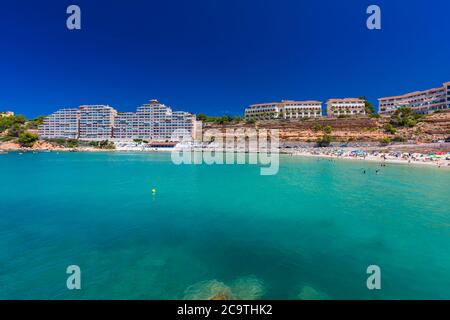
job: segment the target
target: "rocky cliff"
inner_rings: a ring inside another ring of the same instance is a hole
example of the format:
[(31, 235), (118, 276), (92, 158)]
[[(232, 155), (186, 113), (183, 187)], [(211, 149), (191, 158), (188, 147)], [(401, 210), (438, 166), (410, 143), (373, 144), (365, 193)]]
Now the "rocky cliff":
[(399, 141), (430, 142), (440, 140), (444, 140), (450, 136), (450, 110), (446, 110), (441, 112), (428, 115), (421, 119), (414, 127), (408, 128), (396, 128), (396, 133), (390, 133), (385, 129), (385, 125), (389, 123), (390, 117), (371, 118), (367, 117), (351, 118), (327, 118), (300, 120), (280, 120), (264, 121), (253, 124), (230, 124), (226, 125), (210, 124), (204, 124), (203, 130), (216, 129), (222, 134), (228, 129), (243, 129), (247, 128), (266, 129), (278, 129), (282, 141), (287, 142), (313, 142), (320, 138), (324, 135), (323, 128), (328, 126), (331, 127), (331, 132), (332, 140), (345, 142), (352, 141), (378, 142), (386, 138)]

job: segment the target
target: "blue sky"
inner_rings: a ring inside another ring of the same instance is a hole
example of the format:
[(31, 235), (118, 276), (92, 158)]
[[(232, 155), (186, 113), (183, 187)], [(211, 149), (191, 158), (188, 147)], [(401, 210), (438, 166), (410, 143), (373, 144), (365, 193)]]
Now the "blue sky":
[[(366, 96), (375, 104), (378, 97), (439, 86), (450, 79), (450, 2), (446, 0), (370, 0), (323, 1), (315, 0), (173, 0), (147, 1), (141, 0), (113, 1), (97, 0), (41, 1), (1, 0), (0, 7), (0, 109), (8, 109), (31, 117), (52, 112), (61, 107), (77, 106), (81, 104), (109, 104), (121, 111), (131, 111), (151, 98), (156, 98), (178, 110), (215, 115), (226, 114), (241, 114), (248, 104), (285, 99), (314, 99), (325, 100), (332, 97)], [(71, 4), (80, 5), (82, 13), (82, 30), (70, 32), (66, 27), (66, 7)], [(366, 28), (366, 8), (371, 4), (380, 5), (382, 12), (382, 31), (371, 31)]]

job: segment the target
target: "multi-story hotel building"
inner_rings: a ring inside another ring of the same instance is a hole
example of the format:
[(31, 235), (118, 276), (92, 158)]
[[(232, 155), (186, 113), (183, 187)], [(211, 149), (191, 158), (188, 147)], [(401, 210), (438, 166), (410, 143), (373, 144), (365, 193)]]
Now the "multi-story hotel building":
[(269, 103), (255, 104), (251, 105), (245, 109), (245, 118), (248, 119), (257, 119), (261, 120), (270, 119), (275, 119), (279, 117), (280, 109), (280, 103), (278, 102), (272, 102), (274, 103)]
[(43, 138), (70, 138), (74, 139), (79, 137), (79, 128), (80, 110), (75, 108), (64, 108), (66, 109), (61, 109), (54, 113), (44, 119), (43, 125), (39, 127), (39, 135)]
[(296, 101), (284, 100), (283, 103), (283, 107), (281, 111), (281, 117), (285, 119), (311, 118), (314, 118), (322, 116), (322, 102), (313, 100), (305, 101)]
[(316, 117), (322, 116), (322, 102), (313, 100), (305, 101), (282, 100), (281, 102), (266, 103), (250, 105), (249, 107), (245, 109), (245, 118), (248, 119), (262, 120), (275, 119), (294, 119)]
[(175, 132), (183, 132), (182, 136), (189, 134), (194, 137), (197, 122), (195, 116), (191, 113), (179, 111), (173, 112), (171, 108), (164, 105), (155, 100), (151, 100), (150, 103), (139, 106), (136, 112), (128, 112), (118, 113), (114, 108), (104, 105), (88, 105), (80, 106), (79, 109), (62, 109), (45, 118), (44, 123), (38, 130), (42, 138), (78, 138), (82, 140), (132, 140), (136, 139), (153, 140), (173, 140), (178, 138), (173, 136)]
[(113, 138), (113, 131), (115, 120), (117, 113), (115, 109), (107, 105), (84, 105), (80, 107), (80, 123), (79, 138), (83, 140), (107, 140)]
[(327, 102), (327, 115), (330, 117), (349, 116), (353, 116), (362, 115), (366, 114), (365, 107), (365, 100), (360, 98), (345, 98), (341, 99), (329, 99)]
[(414, 112), (424, 114), (443, 109), (450, 108), (450, 82), (446, 82), (442, 87), (409, 93), (397, 96), (394, 96), (379, 98), (379, 114), (390, 114), (400, 107), (410, 107)]
[(194, 128), (196, 120), (194, 115), (188, 112), (178, 111), (174, 112), (171, 108), (164, 105), (155, 100), (151, 100), (150, 103), (142, 105), (138, 108), (136, 113), (119, 113), (116, 118), (114, 129), (114, 138), (126, 140), (137, 139), (168, 140), (175, 139), (172, 136), (175, 131), (183, 131), (190, 134), (194, 133)]
[(138, 130), (136, 113), (132, 112), (119, 112), (116, 116), (114, 123), (114, 129), (113, 134), (114, 138), (119, 139), (127, 140), (137, 136)]

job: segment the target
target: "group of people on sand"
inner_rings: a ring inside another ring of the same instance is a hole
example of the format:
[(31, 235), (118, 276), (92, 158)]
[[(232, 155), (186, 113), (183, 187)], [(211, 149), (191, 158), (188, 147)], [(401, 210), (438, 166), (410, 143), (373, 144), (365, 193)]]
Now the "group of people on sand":
[(359, 160), (366, 160), (382, 162), (402, 163), (409, 164), (422, 164), (433, 165), (439, 167), (450, 167), (450, 153), (439, 152), (435, 153), (418, 153), (394, 151), (384, 152), (377, 150), (355, 150), (348, 148), (302, 148), (295, 150), (289, 150), (288, 154), (303, 156), (316, 156), (330, 158), (352, 159)]

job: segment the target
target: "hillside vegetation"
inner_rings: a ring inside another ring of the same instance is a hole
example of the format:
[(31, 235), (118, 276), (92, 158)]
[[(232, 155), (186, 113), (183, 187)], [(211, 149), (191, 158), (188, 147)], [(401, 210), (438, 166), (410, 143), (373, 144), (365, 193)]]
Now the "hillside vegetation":
[(38, 126), (42, 124), (44, 117), (38, 117), (34, 119), (28, 120), (22, 115), (16, 115), (14, 116), (8, 116), (0, 117), (0, 142), (6, 142), (19, 143), (23, 147), (32, 147), (39, 139), (37, 132)]

